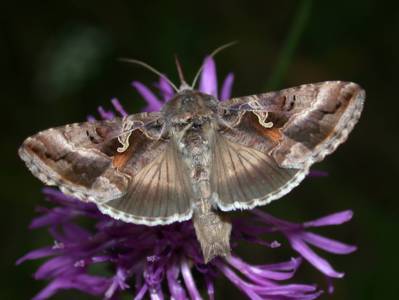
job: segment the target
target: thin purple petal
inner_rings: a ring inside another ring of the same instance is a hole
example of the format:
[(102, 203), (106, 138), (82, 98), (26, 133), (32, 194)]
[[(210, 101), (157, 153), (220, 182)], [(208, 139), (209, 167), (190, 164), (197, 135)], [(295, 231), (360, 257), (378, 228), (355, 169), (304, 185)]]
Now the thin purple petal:
[(72, 216), (70, 211), (62, 208), (54, 208), (53, 210), (49, 212), (38, 217), (34, 218), (29, 226), (30, 229), (34, 229), (52, 225), (62, 223), (67, 221), (71, 219)]
[(164, 77), (160, 77), (157, 87), (158, 87), (164, 100), (164, 101), (168, 101), (173, 97), (174, 93), (173, 87), (169, 84), (169, 83)]
[(108, 280), (101, 277), (89, 275), (82, 274), (69, 277), (60, 277), (52, 282), (44, 289), (31, 300), (43, 300), (48, 299), (54, 295), (57, 291), (64, 289), (77, 289), (89, 294), (96, 296), (102, 295), (103, 294), (108, 282)]
[(147, 106), (144, 109), (144, 111), (149, 111), (147, 112), (155, 111), (159, 111), (162, 107), (162, 102), (156, 97), (154, 93), (150, 90), (143, 84), (142, 83), (137, 81), (132, 81), (132, 85), (145, 100), (147, 102)]
[(123, 107), (117, 98), (113, 98), (112, 97), (111, 102), (117, 112), (123, 117), (127, 116), (128, 114), (124, 109)]
[(270, 214), (263, 211), (255, 208), (256, 209), (251, 210), (251, 214), (252, 213), (258, 217), (260, 221), (283, 228), (288, 228), (293, 229), (302, 227), (300, 225), (283, 220), (275, 217)]
[(174, 263), (168, 268), (166, 276), (167, 276), (167, 280), (170, 293), (173, 298), (177, 300), (183, 300), (187, 299), (186, 293), (184, 288), (181, 284), (179, 280), (180, 268)]
[(164, 295), (163, 295), (162, 291), (158, 290), (154, 291), (150, 291), (150, 299), (153, 300), (162, 300), (164, 299)]
[(45, 247), (43, 248), (37, 249), (27, 253), (27, 254), (17, 260), (16, 264), (18, 265), (28, 260), (33, 260), (45, 257), (51, 256), (56, 254), (58, 252), (53, 248), (55, 247)]
[(199, 293), (198, 289), (192, 276), (191, 270), (190, 269), (186, 260), (183, 260), (181, 264), (181, 271), (185, 285), (190, 296), (192, 300), (198, 300), (202, 299)]
[(231, 96), (232, 88), (234, 81), (234, 75), (233, 73), (229, 73), (226, 77), (222, 85), (222, 87), (220, 95), (220, 100), (222, 101), (230, 99)]
[(207, 57), (204, 62), (203, 65), (203, 69), (201, 75), (199, 89), (201, 92), (212, 95), (216, 97), (218, 97), (218, 88), (216, 70), (215, 62), (214, 62), (213, 58), (209, 57)]
[(288, 236), (290, 242), (294, 250), (295, 250), (305, 259), (316, 268), (326, 275), (330, 277), (338, 278), (342, 278), (345, 274), (335, 271), (329, 263), (318, 255), (304, 242), (299, 238), (295, 236)]
[(96, 118), (92, 115), (88, 115), (87, 117), (87, 121), (90, 122), (95, 122), (96, 120)]
[(101, 106), (99, 106), (98, 109), (98, 111), (101, 117), (106, 120), (112, 120), (114, 117), (114, 113), (111, 111), (107, 111)]
[(333, 278), (326, 276), (325, 279), (326, 277), (327, 285), (327, 292), (330, 294), (332, 294), (334, 291)]
[(74, 266), (74, 262), (72, 257), (63, 256), (59, 256), (50, 259), (40, 266), (38, 270), (34, 274), (35, 279), (48, 279), (53, 277), (64, 276), (68, 273), (75, 273), (76, 269)]
[(351, 210), (347, 210), (345, 211), (339, 212), (311, 221), (303, 223), (305, 228), (312, 227), (318, 227), (334, 225), (340, 225), (347, 222), (351, 220), (353, 216), (353, 212)]
[(143, 299), (148, 290), (148, 287), (145, 283), (139, 290), (137, 294), (135, 295), (134, 300), (139, 300)]
[(284, 271), (297, 270), (301, 264), (302, 262), (302, 258), (300, 257), (292, 257), (290, 261), (289, 261), (278, 263), (263, 265), (262, 267), (267, 269), (269, 270), (280, 271)]
[(208, 295), (210, 300), (214, 300), (215, 294), (214, 296), (215, 292), (213, 280), (209, 277), (211, 276), (205, 276), (205, 280), (207, 292)]
[(346, 244), (332, 239), (326, 238), (317, 234), (308, 232), (305, 232), (301, 234), (302, 239), (312, 245), (331, 253), (338, 254), (349, 254), (357, 250), (356, 246)]
[(270, 270), (265, 266), (258, 266), (250, 265), (246, 263), (237, 257), (232, 256), (226, 259), (229, 263), (231, 265), (254, 282), (261, 284), (270, 279), (273, 280), (286, 280), (292, 278), (296, 270), (296, 266), (287, 271), (282, 271)]
[(264, 300), (257, 293), (252, 290), (254, 289), (249, 288), (247, 283), (246, 283), (230, 268), (223, 264), (217, 263), (217, 265), (224, 275), (238, 288), (244, 293), (252, 300)]

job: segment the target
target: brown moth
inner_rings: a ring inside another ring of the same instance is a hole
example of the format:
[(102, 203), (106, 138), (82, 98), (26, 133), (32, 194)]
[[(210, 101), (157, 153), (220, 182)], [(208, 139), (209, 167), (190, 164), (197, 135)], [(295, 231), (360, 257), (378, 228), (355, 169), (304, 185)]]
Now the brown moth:
[(304, 85), (274, 92), (236, 98), (221, 102), (213, 96), (199, 92), (188, 86), (181, 75), (182, 83), (175, 96), (158, 112), (140, 113), (107, 121), (84, 122), (48, 129), (26, 139), (19, 150), (19, 154), (33, 174), (46, 184), (58, 186), (64, 193), (85, 201), (94, 202), (102, 212), (118, 220), (151, 226), (168, 224), (192, 219), (206, 263), (216, 256), (229, 256), (231, 224), (224, 212), (240, 209), (249, 209), (266, 204), (287, 194), (303, 180), (312, 164), (321, 160), (343, 143), (360, 117), (366, 93), (360, 86), (352, 82), (330, 81)]

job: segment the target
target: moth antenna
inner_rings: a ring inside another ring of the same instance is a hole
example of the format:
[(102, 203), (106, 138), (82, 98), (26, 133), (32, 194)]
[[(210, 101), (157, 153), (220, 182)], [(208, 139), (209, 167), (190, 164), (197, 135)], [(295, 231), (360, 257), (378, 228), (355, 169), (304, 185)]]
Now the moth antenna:
[[(221, 46), (214, 50), (209, 56), (209, 57), (213, 57), (217, 54), (223, 50), (224, 50), (238, 43), (238, 41), (235, 41), (228, 43)], [(196, 84), (200, 74), (202, 74), (201, 73), (203, 69), (204, 65), (203, 63), (197, 72), (191, 85), (192, 90)]]
[(153, 67), (146, 63), (142, 61), (134, 59), (123, 58), (119, 58), (118, 60), (124, 62), (126, 62), (138, 65), (143, 67), (148, 70), (165, 79), (173, 88), (177, 93), (179, 90), (172, 82), (168, 77), (157, 70)]

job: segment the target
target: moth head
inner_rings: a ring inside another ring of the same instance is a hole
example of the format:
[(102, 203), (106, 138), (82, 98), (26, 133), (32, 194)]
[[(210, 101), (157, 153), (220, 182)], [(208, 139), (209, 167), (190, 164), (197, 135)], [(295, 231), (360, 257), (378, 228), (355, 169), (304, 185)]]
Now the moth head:
[(195, 129), (200, 127), (205, 123), (209, 122), (214, 116), (217, 111), (217, 105), (218, 101), (212, 96), (195, 91), (187, 90), (179, 93), (164, 106), (162, 110), (165, 120), (167, 120), (170, 126), (174, 128), (177, 131), (183, 130), (184, 128), (189, 127)]

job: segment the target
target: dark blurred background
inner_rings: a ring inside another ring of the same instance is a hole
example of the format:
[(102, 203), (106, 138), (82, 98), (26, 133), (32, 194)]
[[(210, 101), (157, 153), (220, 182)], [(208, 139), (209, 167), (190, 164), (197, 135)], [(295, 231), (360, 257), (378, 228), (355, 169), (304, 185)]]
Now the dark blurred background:
[[(129, 112), (138, 112), (145, 103), (129, 84), (134, 79), (150, 84), (158, 78), (139, 67), (117, 62), (116, 58), (123, 56), (144, 60), (177, 81), (173, 57), (176, 52), (181, 59), (187, 77), (193, 76), (206, 54), (222, 44), (234, 40), (241, 42), (216, 57), (220, 79), (230, 71), (235, 72), (234, 97), (313, 82), (338, 79), (357, 82), (367, 90), (367, 102), (361, 119), (348, 141), (322, 163), (315, 165), (316, 169), (328, 171), (331, 176), (324, 178), (308, 179), (288, 196), (266, 208), (277, 216), (302, 222), (329, 213), (350, 208), (356, 215), (350, 223), (323, 232), (330, 236), (360, 246), (356, 253), (346, 256), (326, 256), (338, 270), (347, 272), (344, 279), (335, 281), (336, 291), (332, 296), (323, 296), (323, 299), (397, 299), (399, 292), (397, 277), (399, 268), (398, 243), (398, 132), (399, 99), (397, 95), (399, 62), (399, 5), (397, 1), (354, 0), (350, 1), (183, 1), (65, 1), (2, 1), (0, 36), (1, 86), (0, 90), (2, 138), (0, 151), (2, 162), (0, 170), (2, 195), (0, 299), (29, 299), (46, 284), (35, 281), (31, 275), (40, 263), (29, 262), (17, 267), (14, 261), (29, 250), (51, 243), (46, 231), (31, 232), (27, 228), (38, 204), (45, 204), (41, 192), (42, 184), (30, 174), (17, 156), (17, 149), (24, 138), (42, 129), (83, 120), (100, 105), (110, 107), (109, 98), (118, 97)], [(242, 257), (259, 262), (270, 262), (269, 251), (260, 247), (249, 250), (241, 248)], [(218, 284), (217, 296), (221, 299), (231, 296), (245, 298), (229, 283), (222, 278)], [(313, 269), (305, 267), (296, 281), (317, 281), (323, 286), (323, 278)], [(92, 299), (85, 295), (69, 292), (58, 295), (53, 299)]]

